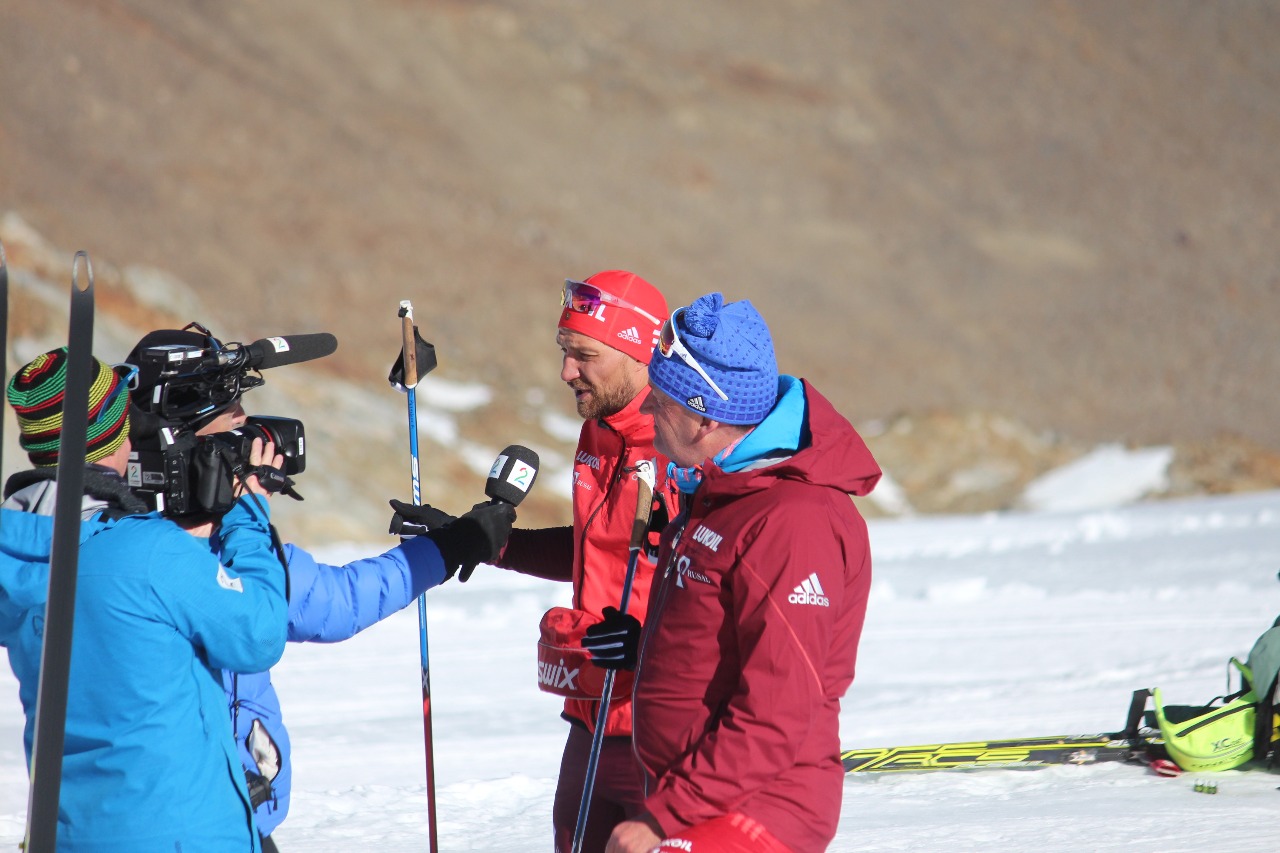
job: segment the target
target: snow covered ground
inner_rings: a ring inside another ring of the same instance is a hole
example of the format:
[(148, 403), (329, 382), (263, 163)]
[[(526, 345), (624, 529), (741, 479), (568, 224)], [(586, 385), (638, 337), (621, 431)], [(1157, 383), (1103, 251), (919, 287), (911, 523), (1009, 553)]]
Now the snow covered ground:
[[(877, 522), (871, 528), (876, 577), (856, 680), (844, 703), (841, 738), (846, 746), (891, 745), (990, 737), (1102, 732), (1121, 728), (1133, 689), (1159, 685), (1170, 703), (1199, 703), (1225, 691), (1227, 658), (1243, 655), (1280, 612), (1280, 491), (1250, 495), (1109, 508)], [(1113, 764), (1028, 771), (994, 770), (846, 778), (841, 825), (831, 851), (1251, 851), (1274, 850), (1280, 776), (1257, 770), (1213, 774), (1219, 790), (1213, 797), (1193, 791), (1196, 775), (1167, 780), (1134, 766)], [(534, 648), (539, 615), (569, 598), (564, 587), (482, 567), (467, 585), (451, 583), (427, 596), (440, 849), (513, 853), (549, 849), (550, 807), (566, 725), (558, 717), (559, 701), (536, 690)], [(294, 741), (295, 793), (291, 816), (275, 835), (284, 851), (425, 850), (427, 820), (418, 671), (418, 618), (412, 607), (344, 644), (290, 646), (275, 676)], [(16, 683), (0, 666), (0, 848), (12, 849), (21, 837), (26, 795)], [(379, 546), (328, 548), (322, 556), (339, 563)]]

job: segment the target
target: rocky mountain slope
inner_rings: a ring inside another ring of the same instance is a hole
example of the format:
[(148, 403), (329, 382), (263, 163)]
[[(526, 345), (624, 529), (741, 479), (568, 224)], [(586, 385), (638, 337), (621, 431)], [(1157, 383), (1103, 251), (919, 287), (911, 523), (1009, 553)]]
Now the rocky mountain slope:
[[(376, 541), (385, 527), (388, 497), (409, 498), (406, 401), (385, 382), (385, 370), (351, 378), (337, 377), (325, 369), (330, 358), (262, 371), (267, 383), (244, 397), (250, 413), (299, 417), (306, 426), (306, 470), (296, 477), (305, 504), (278, 499), (274, 513), (286, 535), (309, 542)], [(995, 413), (968, 410), (925, 412), (857, 423), (887, 475), (884, 485), (859, 505), (870, 516), (1019, 509), (1035, 479), (1088, 455), (1090, 445)], [(526, 388), (515, 411), (483, 384), (446, 380), (433, 372), (417, 388), (423, 499), (459, 513), (481, 497), (488, 466), (506, 443), (525, 443), (541, 455), (542, 478), (520, 510), (521, 523), (533, 527), (567, 522), (569, 470), (579, 425), (568, 392), (550, 395)], [(95, 353), (110, 361), (122, 360), (146, 330), (182, 327), (190, 316), (203, 317), (215, 331), (230, 325), (184, 282), (156, 268), (121, 264), (90, 255), (96, 305)], [(7, 354), (10, 372), (37, 354), (65, 342), (72, 253), (49, 244), (15, 213), (0, 216), (0, 237), (10, 265), (11, 326)], [(1167, 476), (1153, 484), (1147, 498), (1280, 488), (1280, 455), (1237, 435), (1206, 442), (1181, 442), (1170, 449)], [(13, 413), (5, 406), (3, 477), (26, 466)], [(82, 267), (80, 285), (89, 278)]]

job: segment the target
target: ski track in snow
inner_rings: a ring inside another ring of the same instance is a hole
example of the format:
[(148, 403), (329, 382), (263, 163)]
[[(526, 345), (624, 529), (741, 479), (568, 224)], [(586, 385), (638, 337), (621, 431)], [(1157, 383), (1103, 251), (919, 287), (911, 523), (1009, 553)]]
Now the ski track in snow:
[[(1171, 703), (1202, 702), (1227, 690), (1227, 658), (1244, 655), (1280, 612), (1280, 491), (1093, 511), (926, 518), (871, 524), (876, 577), (855, 682), (842, 706), (842, 743), (849, 747), (1112, 731), (1122, 728), (1132, 690), (1159, 685)], [(1136, 766), (1091, 766), (847, 777), (840, 828), (830, 851), (1267, 851), (1280, 804), (1280, 775), (1258, 770), (1159, 778)], [(560, 701), (536, 690), (534, 649), (541, 612), (568, 599), (567, 587), (482, 567), (467, 585), (451, 584), (427, 594), (439, 848), (509, 853), (550, 849), (550, 809), (566, 725), (559, 717)], [(275, 674), (294, 745), (295, 787), (291, 815), (275, 836), (284, 851), (425, 850), (427, 818), (416, 611), (412, 607), (349, 641), (332, 645), (291, 645)], [(0, 846), (12, 847), (21, 839), (27, 794), (16, 683), (6, 668), (0, 674)], [(326, 548), (320, 556), (338, 563), (379, 549), (377, 545)], [(1193, 791), (1199, 777), (1218, 782), (1216, 796)]]

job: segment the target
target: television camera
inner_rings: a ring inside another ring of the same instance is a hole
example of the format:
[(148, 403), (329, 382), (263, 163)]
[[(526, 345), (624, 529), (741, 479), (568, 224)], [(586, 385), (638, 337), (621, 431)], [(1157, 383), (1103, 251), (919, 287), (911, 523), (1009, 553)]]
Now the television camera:
[(184, 330), (154, 332), (142, 339), (127, 361), (138, 369), (133, 394), (132, 450), (127, 469), (128, 484), (149, 506), (170, 517), (223, 513), (233, 506), (237, 481), (253, 473), (249, 455), (254, 437), (273, 442), (284, 459), (283, 477), (261, 478), (265, 484), (301, 501), (289, 477), (305, 471), (305, 428), (299, 419), (269, 416), (250, 417), (239, 428), (202, 435), (197, 432), (238, 401), (244, 391), (264, 385), (261, 370), (323, 357), (336, 350), (336, 338), (326, 333), (265, 338), (250, 344), (221, 343), (202, 327), (192, 323)]

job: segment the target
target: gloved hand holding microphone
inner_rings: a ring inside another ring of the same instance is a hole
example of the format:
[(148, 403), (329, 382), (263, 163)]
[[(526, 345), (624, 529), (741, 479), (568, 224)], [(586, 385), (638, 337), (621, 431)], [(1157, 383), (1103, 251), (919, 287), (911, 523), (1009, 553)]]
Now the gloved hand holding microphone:
[(507, 447), (496, 459), (487, 478), (485, 492), (492, 500), (478, 504), (459, 518), (429, 505), (416, 505), (394, 500), (389, 502), (394, 511), (389, 532), (405, 536), (423, 535), (431, 539), (439, 548), (449, 578), (456, 573), (460, 582), (467, 582), (478, 563), (494, 561), (501, 552), (516, 518), (515, 506), (521, 502), (536, 479), (539, 459), (535, 452), (518, 444)]

